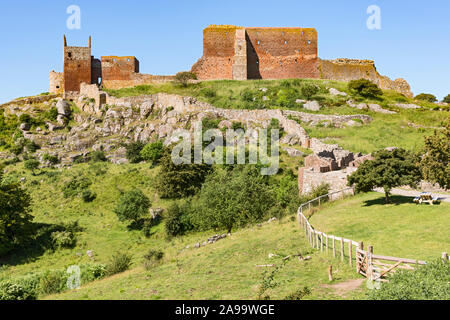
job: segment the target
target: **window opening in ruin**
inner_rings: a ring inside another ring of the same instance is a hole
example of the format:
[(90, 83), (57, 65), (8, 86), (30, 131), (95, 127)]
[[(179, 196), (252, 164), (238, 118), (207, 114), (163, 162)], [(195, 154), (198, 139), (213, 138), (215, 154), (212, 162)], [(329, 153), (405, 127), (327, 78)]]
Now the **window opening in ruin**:
[(68, 57), (71, 58), (72, 57), (72, 53), (70, 52), (68, 52)]
[(287, 45), (287, 41), (284, 41), (284, 44)]
[(311, 44), (311, 42), (312, 41), (308, 40), (308, 44)]
[(258, 39), (257, 44), (260, 45), (260, 41)]
[(56, 86), (56, 89), (59, 89), (60, 87), (61, 86)]

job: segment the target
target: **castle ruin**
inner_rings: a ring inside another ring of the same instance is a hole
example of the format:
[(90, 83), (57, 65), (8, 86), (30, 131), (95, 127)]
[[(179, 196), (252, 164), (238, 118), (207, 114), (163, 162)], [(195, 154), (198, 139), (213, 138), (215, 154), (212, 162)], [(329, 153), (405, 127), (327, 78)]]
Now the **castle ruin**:
[[(203, 30), (203, 55), (193, 66), (191, 71), (196, 74), (198, 80), (212, 80), (283, 79), (302, 78), (323, 79), (347, 81), (365, 78), (377, 84), (380, 88), (397, 91), (407, 96), (412, 96), (409, 84), (403, 79), (392, 80), (379, 74), (373, 61), (348, 59), (322, 60), (318, 57), (318, 38), (317, 31), (313, 28), (250, 28), (222, 25), (212, 25)], [(158, 76), (139, 73), (139, 61), (133, 56), (120, 57), (116, 56), (103, 56), (98, 60), (91, 55), (91, 37), (88, 47), (78, 47), (68, 46), (64, 35), (64, 69), (62, 73), (51, 71), (49, 77), (50, 93), (63, 93), (65, 97), (70, 97), (78, 94), (82, 83), (99, 85), (107, 89), (118, 89), (140, 85), (164, 82), (173, 80), (174, 76)]]

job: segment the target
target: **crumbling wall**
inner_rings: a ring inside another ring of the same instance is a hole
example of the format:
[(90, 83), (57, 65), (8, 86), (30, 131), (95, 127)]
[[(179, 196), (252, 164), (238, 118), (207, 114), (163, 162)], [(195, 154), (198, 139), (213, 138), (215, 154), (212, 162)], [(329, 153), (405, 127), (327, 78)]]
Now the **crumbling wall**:
[(203, 56), (192, 68), (192, 72), (194, 72), (199, 80), (229, 79), (233, 79), (233, 66), (235, 53), (236, 33), (237, 30), (243, 30), (243, 28), (234, 26), (215, 26), (213, 25), (203, 30)]
[(64, 90), (64, 80), (63, 73), (59, 72), (51, 71), (49, 74), (49, 93), (54, 94), (62, 94)]
[(338, 191), (347, 188), (347, 177), (352, 173), (358, 169), (354, 167), (345, 168), (344, 170), (331, 171), (323, 173), (314, 171), (313, 168), (303, 168), (299, 168), (298, 176), (298, 180), (299, 190), (300, 194), (305, 194), (309, 193), (316, 187), (323, 183), (328, 183), (330, 186), (330, 191)]
[(138, 60), (134, 57), (130, 56), (121, 57), (115, 56), (101, 56), (102, 79), (103, 81), (116, 80), (132, 80), (134, 73), (139, 73), (139, 64)]
[(387, 77), (379, 74), (375, 66), (374, 61), (370, 60), (339, 59), (338, 59), (334, 60), (320, 60), (319, 63), (320, 78), (333, 80), (344, 81), (357, 80), (362, 78), (370, 80), (378, 85), (381, 89), (388, 90), (393, 90), (401, 93), (409, 97), (413, 96), (409, 84), (403, 79), (397, 79), (393, 81)]
[(132, 75), (130, 79), (126, 80), (102, 80), (103, 88), (108, 89), (117, 89), (134, 87), (140, 85), (148, 85), (166, 83), (174, 80), (175, 76), (163, 76), (144, 74), (137, 73)]

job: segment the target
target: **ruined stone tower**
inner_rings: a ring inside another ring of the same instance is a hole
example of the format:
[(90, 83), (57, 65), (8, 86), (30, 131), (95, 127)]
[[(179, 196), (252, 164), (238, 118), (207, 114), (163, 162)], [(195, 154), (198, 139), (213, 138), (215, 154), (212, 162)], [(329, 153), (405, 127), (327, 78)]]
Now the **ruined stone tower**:
[(80, 90), (80, 84), (84, 82), (90, 84), (92, 81), (92, 62), (93, 58), (91, 55), (91, 37), (89, 37), (89, 43), (88, 47), (79, 47), (67, 46), (67, 41), (64, 35), (64, 48), (63, 52), (64, 56), (63, 60), (64, 62), (63, 76), (64, 84), (64, 91), (65, 95), (77, 94)]

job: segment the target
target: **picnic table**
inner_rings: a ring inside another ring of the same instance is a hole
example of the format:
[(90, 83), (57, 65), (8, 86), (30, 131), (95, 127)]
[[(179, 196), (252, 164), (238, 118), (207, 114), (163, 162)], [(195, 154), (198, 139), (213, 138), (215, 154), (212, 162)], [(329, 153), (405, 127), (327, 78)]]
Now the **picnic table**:
[(433, 197), (431, 193), (421, 193), (419, 196), (415, 197), (413, 201), (418, 204), (427, 203), (431, 205), (438, 202), (440, 200), (436, 197)]

